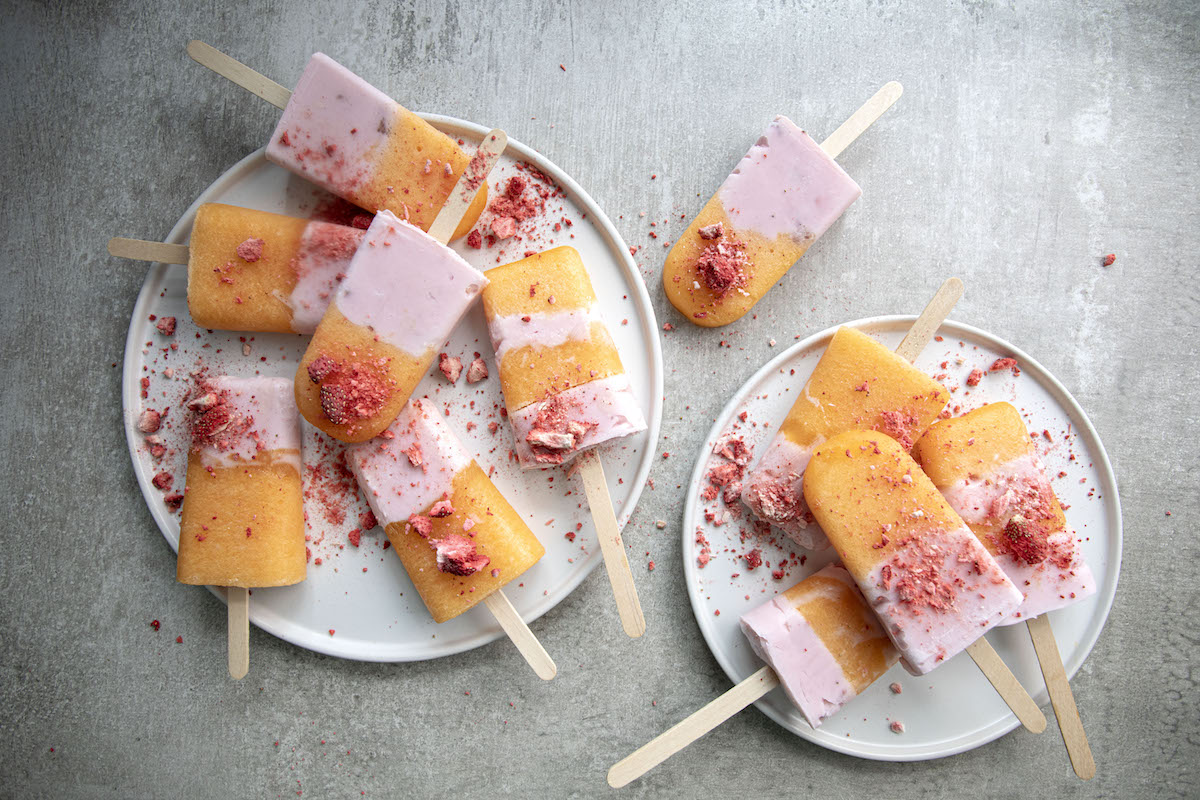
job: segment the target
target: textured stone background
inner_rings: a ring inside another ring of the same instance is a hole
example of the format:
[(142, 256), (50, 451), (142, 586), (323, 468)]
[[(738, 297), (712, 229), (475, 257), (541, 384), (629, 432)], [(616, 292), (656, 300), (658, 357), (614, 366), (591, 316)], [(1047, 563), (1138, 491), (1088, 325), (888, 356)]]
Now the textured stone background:
[[(854, 317), (916, 310), (947, 272), (959, 273), (969, 288), (954, 317), (986, 328), (1034, 354), (1074, 393), (1099, 429), (1120, 479), (1126, 538), (1120, 590), (1105, 632), (1074, 684), (1100, 770), (1088, 786), (1073, 779), (1053, 723), (1043, 738), (1017, 733), (953, 759), (900, 766), (856, 760), (809, 745), (749, 709), (624, 792), (626, 796), (808, 796), (1193, 797), (1200, 793), (1200, 706), (1195, 669), (1198, 658), (1197, 313), (1200, 8), (1194, 1), (1132, 3), (943, 2), (381, 3), (368, 10), (349, 3), (3, 3), (0, 30), (0, 399), (0, 795), (60, 797), (460, 795), (553, 797), (607, 795), (606, 767), (729, 686), (697, 632), (680, 574), (679, 492), (712, 416), (780, 341)], [(255, 630), (252, 677), (232, 684), (207, 644), (223, 636), (224, 610), (209, 594), (173, 582), (173, 554), (154, 527), (133, 481), (122, 432), (117, 368), (143, 268), (110, 258), (103, 247), (112, 234), (163, 236), (199, 191), (262, 142), (277, 112), (188, 60), (184, 42), (204, 38), (290, 86), (313, 49), (325, 50), (408, 105), (502, 127), (564, 167), (593, 195), (640, 254), (661, 321), (678, 322), (656, 279), (665, 250), (648, 238), (647, 220), (696, 211), (772, 114), (786, 113), (821, 137), (888, 78), (904, 82), (905, 98), (840, 160), (864, 188), (864, 198), (750, 318), (726, 330), (731, 350), (686, 324), (663, 342), (668, 371), (662, 460), (626, 535), (635, 550), (649, 549), (659, 569), (637, 574), (651, 632), (637, 643), (620, 637), (606, 582), (598, 573), (537, 625), (563, 669), (549, 686), (496, 664), (502, 645), (431, 663), (395, 667), (346, 662), (308, 653)], [(152, 635), (150, 617), (170, 631)]]

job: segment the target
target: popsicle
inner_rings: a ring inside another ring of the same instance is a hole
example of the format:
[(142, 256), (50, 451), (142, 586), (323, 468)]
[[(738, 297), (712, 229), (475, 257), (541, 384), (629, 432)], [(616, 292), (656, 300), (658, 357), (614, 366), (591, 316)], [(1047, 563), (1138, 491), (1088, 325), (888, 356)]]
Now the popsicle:
[(1095, 580), (1067, 523), (1061, 506), (1045, 474), (1020, 413), (1009, 403), (997, 402), (934, 424), (914, 445), (913, 456), (953, 508), (960, 515), (1024, 596), (1024, 601), (1004, 624), (1027, 621), (1073, 766), (1085, 781), (1095, 775), (1095, 766), (1046, 614), (1096, 593)]
[(991, 628), (1009, 618), (1022, 602), (1022, 595), (898, 441), (878, 432), (857, 430), (838, 434), (816, 448), (805, 472), (804, 494), (810, 509), (902, 655), (906, 667), (915, 674), (925, 674), (972, 644)]
[(300, 463), (300, 428), (289, 381), (281, 378), (238, 378), (221, 376), (202, 380), (188, 403), (191, 438), (178, 547), (177, 580), (186, 584), (228, 587), (230, 674), (239, 680), (248, 670), (248, 588), (292, 585), (306, 579), (306, 561)]
[(514, 431), (514, 449), (523, 469), (538, 469), (566, 463), (580, 453), (605, 442), (645, 430), (646, 424), (612, 339), (599, 312), (598, 301), (578, 251), (565, 245), (487, 271), (483, 301), (508, 415)]
[(490, 608), (538, 674), (547, 679), (554, 676), (555, 666), (500, 590), (535, 564), (546, 552), (536, 537), (446, 425), (440, 410), (427, 400), (413, 399), (381, 438), (349, 447), (347, 461), (361, 489), (434, 620), (438, 624), (454, 618), (483, 602)]
[(861, 189), (833, 159), (898, 99), (903, 90), (898, 82), (888, 83), (820, 146), (788, 118), (777, 115), (672, 247), (664, 266), (663, 283), (668, 300), (689, 320), (704, 327), (722, 326), (742, 317), (841, 215), (861, 194)]
[(473, 161), (427, 234), (383, 209), (375, 215), (297, 369), (295, 385), (296, 402), (305, 419), (331, 436), (346, 442), (362, 442), (379, 434), (392, 423), (428, 369), (437, 350), (489, 280), (444, 244), (469, 204), (476, 186), (489, 172), (508, 142), (504, 132), (495, 130), (485, 136)]
[(646, 628), (599, 458), (593, 448), (605, 442), (646, 430), (646, 423), (614, 343), (599, 313), (598, 301), (578, 251), (564, 245), (488, 271), (483, 302), (518, 461), (523, 469), (538, 469), (564, 464), (579, 456), (581, 474), (624, 629), (631, 636), (640, 636)]
[(747, 476), (742, 498), (758, 517), (785, 531), (801, 547), (824, 550), (830, 543), (814, 521), (803, 496), (804, 473), (815, 448), (836, 434), (853, 429), (879, 430), (909, 446), (938, 417), (950, 395), (941, 385), (866, 334), (852, 328), (839, 327), (764, 454)]
[(768, 664), (740, 684), (613, 766), (607, 776), (612, 787), (623, 787), (781, 684), (791, 701), (814, 729), (888, 670), (900, 657), (849, 574), (841, 565), (831, 564), (811, 575), (782, 594), (743, 615), (740, 624), (755, 653)]
[(198, 208), (188, 246), (119, 238), (110, 239), (109, 250), (114, 256), (168, 263), (188, 264), (188, 310), (198, 327), (213, 329), (313, 334), (365, 233), (361, 229), (315, 220), (301, 219), (267, 212), (208, 202)]
[[(292, 92), (201, 41), (191, 41), (187, 51), (193, 59), (284, 110), (266, 149), (267, 159), (368, 211), (387, 210), (424, 231), (428, 229), (465, 171), (471, 159), (456, 142), (329, 57), (319, 52), (312, 56)], [(487, 184), (481, 181), (475, 188), (468, 211), (457, 223), (452, 239), (467, 234), (486, 204)]]

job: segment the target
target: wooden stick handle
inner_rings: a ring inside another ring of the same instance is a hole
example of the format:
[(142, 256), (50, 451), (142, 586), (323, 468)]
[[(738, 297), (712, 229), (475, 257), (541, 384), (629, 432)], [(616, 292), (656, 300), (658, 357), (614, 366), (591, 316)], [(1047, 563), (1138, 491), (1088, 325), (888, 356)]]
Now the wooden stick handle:
[(1034, 701), (987, 641), (982, 637), (966, 648), (976, 664), (1013, 712), (1024, 727), (1034, 733), (1042, 733), (1047, 725), (1045, 717)]
[(248, 626), (249, 594), (248, 589), (239, 587), (227, 587), (228, 667), (230, 676), (236, 680), (243, 679), (248, 672), (249, 660)]
[(903, 92), (903, 87), (899, 82), (893, 81), (886, 84), (823, 142), (819, 145), (830, 157), (835, 159), (864, 132), (889, 108), (899, 99)]
[(1051, 626), (1046, 615), (1044, 614), (1026, 621), (1063, 739), (1073, 768), (1078, 777), (1085, 781), (1093, 778), (1096, 773), (1096, 767), (1068, 680)]
[(188, 55), (195, 61), (281, 109), (285, 108), (292, 94), (290, 90), (202, 41), (192, 40), (187, 45)]
[(113, 237), (108, 244), (108, 251), (114, 257), (153, 262), (173, 264), (188, 264), (189, 250), (188, 246), (117, 237)]
[(914, 323), (905, 337), (896, 349), (896, 354), (911, 362), (916, 359), (961, 297), (963, 292), (963, 282), (955, 276), (945, 281)]
[(518, 650), (537, 675), (544, 680), (552, 680), (556, 675), (557, 669), (556, 665), (539, 641), (501, 590), (497, 590), (488, 596), (484, 602)]
[(725, 693), (614, 765), (608, 773), (607, 779), (610, 786), (617, 788), (627, 785), (759, 699), (778, 685), (778, 679), (771, 667), (765, 666)]
[(616, 602), (618, 613), (624, 630), (629, 637), (636, 638), (642, 636), (647, 628), (612, 504), (602, 464), (598, 455), (592, 450), (580, 455), (580, 471), (607, 572)]
[(428, 234), (444, 244), (449, 241), (474, 200), (479, 189), (507, 146), (507, 135), (503, 130), (495, 129), (484, 136), (474, 156), (456, 183), (449, 196), (428, 230)]

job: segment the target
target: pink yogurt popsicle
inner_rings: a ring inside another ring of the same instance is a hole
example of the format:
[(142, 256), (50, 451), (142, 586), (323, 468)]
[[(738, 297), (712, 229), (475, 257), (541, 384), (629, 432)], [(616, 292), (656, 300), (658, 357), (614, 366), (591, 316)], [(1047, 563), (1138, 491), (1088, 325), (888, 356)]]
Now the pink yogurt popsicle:
[(856, 182), (805, 133), (784, 116), (774, 119), (669, 252), (663, 275), (664, 288), (671, 303), (691, 321), (706, 328), (728, 324), (746, 313), (862, 193)]

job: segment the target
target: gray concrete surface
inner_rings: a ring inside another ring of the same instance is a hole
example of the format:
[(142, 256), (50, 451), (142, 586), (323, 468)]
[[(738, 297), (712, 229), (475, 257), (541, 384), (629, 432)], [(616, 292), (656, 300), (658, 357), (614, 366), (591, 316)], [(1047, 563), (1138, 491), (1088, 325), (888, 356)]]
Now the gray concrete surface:
[[(22, 3), (0, 2), (0, 399), (0, 795), (16, 797), (160, 797), (605, 796), (608, 765), (729, 686), (699, 635), (683, 587), (678, 522), (683, 484), (712, 415), (771, 352), (767, 344), (858, 316), (914, 310), (949, 269), (970, 287), (954, 316), (991, 330), (1038, 356), (1072, 391), (1097, 425), (1118, 473), (1126, 534), (1121, 585), (1107, 628), (1074, 685), (1100, 769), (1092, 784), (1076, 782), (1057, 742), (1018, 733), (956, 758), (902, 766), (856, 760), (806, 744), (750, 709), (626, 790), (624, 796), (1163, 797), (1200, 795), (1200, 722), (1197, 566), (1197, 313), (1200, 8), (1193, 1), (1129, 3), (939, 2), (385, 3)], [(233, 684), (216, 665), (210, 645), (223, 635), (223, 608), (207, 594), (173, 582), (174, 555), (156, 531), (133, 481), (121, 427), (119, 369), (126, 326), (144, 271), (106, 256), (109, 235), (163, 236), (195, 196), (237, 159), (260, 146), (276, 112), (190, 62), (183, 50), (186, 39), (203, 38), (290, 85), (313, 49), (328, 51), (411, 106), (503, 127), (574, 174), (637, 246), (660, 319), (679, 323), (656, 279), (665, 251), (648, 237), (647, 220), (694, 212), (771, 115), (782, 112), (826, 132), (882, 81), (900, 79), (908, 90), (897, 108), (841, 159), (866, 192), (852, 213), (762, 305), (759, 314), (728, 329), (729, 350), (687, 324), (663, 342), (668, 368), (663, 448), (678, 455), (660, 462), (626, 537), (658, 563), (637, 575), (651, 631), (641, 642), (622, 639), (599, 573), (538, 625), (562, 667), (552, 685), (494, 668), (496, 648), (404, 667), (351, 663), (308, 653), (255, 630), (252, 677)]]

